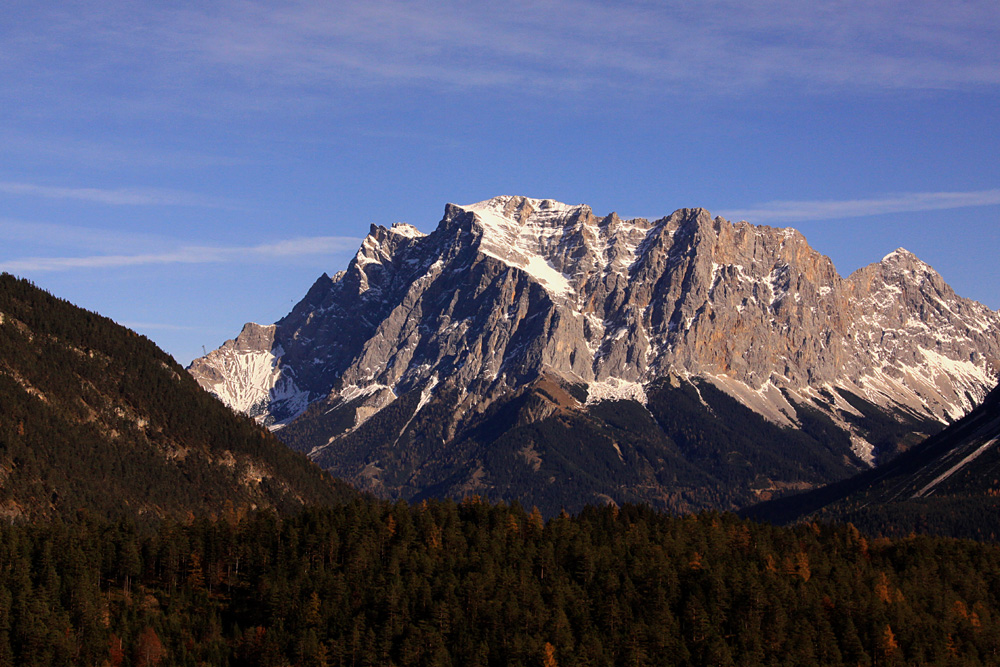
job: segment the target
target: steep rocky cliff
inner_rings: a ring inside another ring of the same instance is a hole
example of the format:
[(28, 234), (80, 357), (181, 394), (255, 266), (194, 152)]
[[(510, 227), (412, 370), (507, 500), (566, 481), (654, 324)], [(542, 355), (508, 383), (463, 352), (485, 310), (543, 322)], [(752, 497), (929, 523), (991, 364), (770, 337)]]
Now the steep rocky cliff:
[[(675, 506), (734, 506), (789, 486), (817, 484), (878, 462), (906, 446), (908, 432), (930, 433), (969, 411), (993, 384), (1000, 356), (1000, 314), (955, 294), (935, 271), (902, 248), (845, 278), (796, 231), (714, 219), (703, 209), (683, 209), (656, 221), (595, 216), (589, 207), (518, 197), (500, 197), (469, 206), (448, 205), (435, 231), (426, 236), (410, 225), (374, 226), (345, 272), (321, 277), (289, 315), (270, 327), (248, 325), (239, 337), (191, 364), (191, 374), (226, 403), (273, 426), (282, 438), (342, 476), (388, 495), (484, 493), (534, 499), (540, 487), (575, 488), (587, 500), (640, 498)], [(756, 436), (774, 428), (774, 451), (829, 452), (823, 465), (809, 456), (791, 473), (767, 463), (741, 464), (735, 488), (720, 471), (771, 446), (759, 438), (730, 452), (722, 442), (688, 446), (679, 424), (680, 405), (688, 406), (681, 421), (716, 420), (732, 411), (727, 429), (760, 421)], [(557, 439), (580, 439), (583, 450), (608, 437), (607, 449), (630, 473), (599, 476), (582, 487), (552, 471), (541, 451)], [(594, 416), (608, 401), (629, 401), (642, 407), (625, 431), (647, 418), (663, 452), (626, 455), (608, 418)], [(550, 423), (573, 425), (565, 434), (520, 434), (528, 453), (492, 462), (500, 434)], [(688, 483), (663, 481), (666, 470), (692, 469)], [(689, 500), (662, 500), (684, 486)], [(513, 465), (527, 468), (503, 484)]]

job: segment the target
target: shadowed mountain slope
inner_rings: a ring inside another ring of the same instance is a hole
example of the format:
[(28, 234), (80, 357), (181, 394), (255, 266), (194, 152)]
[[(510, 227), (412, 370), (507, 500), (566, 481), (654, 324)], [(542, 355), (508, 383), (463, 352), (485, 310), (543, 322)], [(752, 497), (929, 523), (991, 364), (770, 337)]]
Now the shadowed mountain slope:
[(50, 295), (27, 282), (3, 273), (0, 277), (0, 515), (8, 519), (71, 516), (79, 509), (106, 515), (175, 515), (235, 512), (262, 506), (286, 511), (305, 504), (330, 503), (353, 495), (353, 491), (286, 447), (246, 417), (234, 414), (202, 388), (169, 356), (145, 338), (109, 320)]
[(782, 523), (789, 523), (809, 517), (832, 520), (850, 521), (870, 532), (898, 535), (920, 532), (997, 541), (1000, 537), (1000, 434), (1000, 387), (997, 387), (970, 414), (881, 467), (835, 484), (799, 495), (786, 497), (751, 508), (745, 513), (751, 517)]

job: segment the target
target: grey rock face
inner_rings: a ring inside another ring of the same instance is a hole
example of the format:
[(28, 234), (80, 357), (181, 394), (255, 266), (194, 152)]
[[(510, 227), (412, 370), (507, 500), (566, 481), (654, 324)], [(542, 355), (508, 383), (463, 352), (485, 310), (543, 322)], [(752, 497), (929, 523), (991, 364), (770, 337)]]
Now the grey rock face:
[[(873, 450), (852, 424), (858, 412), (838, 396), (847, 391), (885, 409), (945, 422), (965, 414), (994, 384), (1000, 358), (1000, 314), (956, 295), (931, 268), (903, 249), (842, 279), (829, 259), (811, 248), (799, 232), (713, 218), (704, 209), (682, 209), (656, 221), (595, 216), (589, 207), (519, 197), (500, 197), (470, 206), (449, 205), (435, 231), (426, 236), (407, 224), (373, 228), (345, 272), (318, 280), (292, 312), (271, 327), (247, 326), (239, 337), (191, 364), (197, 381), (236, 409), (257, 412), (260, 419), (280, 427), (311, 406), (357, 405), (349, 433), (405, 395), (419, 392), (415, 413), (444, 394), (455, 404), (440, 437), (447, 442), (491, 407), (544, 376), (587, 387), (590, 402), (610, 398), (642, 399), (650, 383), (666, 377), (696, 378), (709, 383), (776, 424), (793, 428), (801, 423), (797, 405), (833, 396), (819, 408), (852, 437), (851, 455), (871, 463)], [(313, 447), (315, 455), (343, 434), (332, 432)]]

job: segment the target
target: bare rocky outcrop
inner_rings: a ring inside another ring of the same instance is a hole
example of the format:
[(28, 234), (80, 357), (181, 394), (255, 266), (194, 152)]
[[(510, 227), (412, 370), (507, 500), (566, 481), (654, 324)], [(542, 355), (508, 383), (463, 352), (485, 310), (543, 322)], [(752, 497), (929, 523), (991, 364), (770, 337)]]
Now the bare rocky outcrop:
[(408, 225), (373, 227), (345, 272), (321, 277), (291, 313), (270, 328), (250, 324), (239, 337), (195, 362), (190, 370), (202, 385), (231, 405), (280, 427), (314, 404), (370, 403), (347, 430), (354, 429), (409, 392), (422, 392), (421, 407), (446, 392), (456, 404), (445, 431), (453, 436), (499, 401), (544, 376), (586, 387), (591, 395), (634, 397), (655, 381), (673, 376), (708, 382), (774, 423), (794, 427), (800, 423), (797, 405), (827, 397), (821, 408), (854, 438), (853, 455), (871, 462), (871, 448), (851, 424), (852, 407), (839, 397), (846, 391), (886, 409), (946, 422), (964, 415), (994, 384), (1000, 356), (1000, 315), (983, 305), (957, 296), (931, 268), (902, 248), (845, 278), (795, 230), (728, 222), (701, 209), (682, 209), (656, 221), (595, 215), (589, 207), (521, 197), (501, 197), (469, 206), (448, 205), (435, 231), (425, 235)]

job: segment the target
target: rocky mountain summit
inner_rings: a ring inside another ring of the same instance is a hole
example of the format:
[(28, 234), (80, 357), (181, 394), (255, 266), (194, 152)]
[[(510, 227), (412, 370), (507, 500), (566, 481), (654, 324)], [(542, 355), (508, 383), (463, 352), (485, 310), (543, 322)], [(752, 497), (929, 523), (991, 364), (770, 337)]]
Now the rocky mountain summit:
[[(238, 337), (190, 365), (198, 382), (233, 408), (253, 415), (333, 472), (379, 493), (402, 496), (478, 493), (529, 500), (561, 504), (642, 499), (672, 507), (737, 506), (775, 491), (830, 481), (894, 455), (917, 432), (928, 434), (971, 410), (993, 385), (1000, 362), (1000, 314), (956, 294), (933, 269), (902, 248), (842, 279), (829, 259), (811, 248), (799, 232), (713, 218), (704, 209), (682, 209), (656, 221), (595, 216), (589, 207), (521, 197), (500, 197), (469, 206), (448, 205), (435, 231), (425, 235), (410, 225), (374, 226), (345, 272), (321, 277), (288, 315), (270, 327), (248, 324)], [(580, 452), (590, 452), (601, 460), (597, 471)], [(636, 444), (639, 431), (656, 443)], [(768, 458), (779, 455), (792, 469)]]

